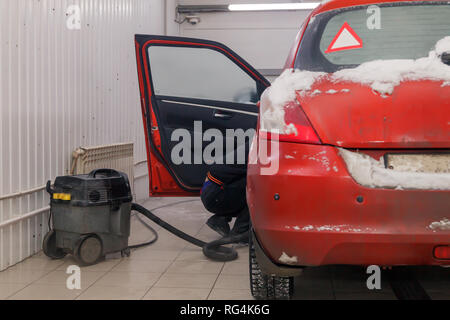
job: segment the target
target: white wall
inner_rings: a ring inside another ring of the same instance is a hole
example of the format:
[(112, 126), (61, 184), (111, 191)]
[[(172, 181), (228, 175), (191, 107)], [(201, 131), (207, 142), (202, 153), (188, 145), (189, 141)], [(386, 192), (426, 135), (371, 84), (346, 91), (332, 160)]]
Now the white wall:
[[(165, 4), (163, 0), (0, 0), (0, 172), (0, 197), (44, 185), (47, 180), (68, 173), (72, 151), (79, 146), (89, 146), (130, 141), (135, 143), (135, 162), (146, 160), (146, 156), (140, 107), (134, 47), (134, 33), (163, 34), (166, 27), (165, 17)], [(5, 268), (40, 250), (43, 236), (46, 231), (48, 210), (39, 211), (48, 205), (48, 195), (43, 190), (26, 195), (0, 201), (0, 226), (7, 221), (32, 213), (40, 212), (28, 218), (0, 227), (0, 271)], [(81, 30), (69, 30), (66, 25), (66, 10), (72, 3), (80, 6)], [(136, 190), (140, 198), (148, 195), (148, 182), (145, 176), (136, 181)], [(134, 170), (138, 176), (146, 173), (146, 164), (142, 163)]]
[[(277, 11), (267, 12), (234, 12), (202, 13), (198, 15), (201, 17), (201, 22), (194, 26), (186, 22), (180, 26), (180, 31), (181, 35), (189, 37), (209, 39), (221, 42), (230, 47), (257, 69), (282, 69), (290, 48), (302, 23), (311, 11)], [(242, 0), (238, 1), (232, 0), (180, 0), (179, 3), (185, 5), (246, 3), (285, 2), (292, 2), (288, 0)]]

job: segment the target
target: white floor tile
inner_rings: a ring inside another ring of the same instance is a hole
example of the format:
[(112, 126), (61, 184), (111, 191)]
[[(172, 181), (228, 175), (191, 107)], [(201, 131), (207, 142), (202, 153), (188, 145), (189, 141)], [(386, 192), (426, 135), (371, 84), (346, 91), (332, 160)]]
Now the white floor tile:
[(110, 286), (102, 286), (96, 284), (90, 287), (79, 296), (78, 296), (77, 300), (137, 300), (142, 298), (148, 290), (148, 287), (132, 287)]
[(45, 256), (41, 256), (37, 257), (31, 257), (11, 267), (10, 269), (15, 270), (33, 270), (52, 271), (54, 270), (63, 264), (64, 264), (64, 260), (52, 259), (49, 258)]
[(222, 271), (221, 274), (232, 275), (248, 275), (249, 273), (249, 263), (247, 259), (243, 260), (239, 260), (228, 262), (226, 262)]
[(157, 260), (161, 260), (172, 261), (183, 251), (180, 249), (176, 250), (166, 249), (167, 250), (161, 249), (157, 249), (151, 246), (147, 246), (149, 247), (140, 248), (132, 251), (129, 260), (151, 260), (149, 261)]
[(6, 299), (8, 297), (16, 293), (28, 285), (26, 284), (11, 284), (4, 283), (0, 284), (0, 300)]
[(160, 278), (161, 274), (159, 273), (144, 273), (131, 271), (129, 272), (121, 272), (111, 271), (106, 274), (97, 281), (94, 285), (105, 286), (111, 286), (134, 287), (150, 287)]
[(214, 283), (218, 276), (214, 274), (164, 274), (157, 282), (153, 287), (178, 288), (212, 288)]
[[(57, 270), (51, 272), (34, 283), (39, 284), (46, 284), (57, 285), (61, 286), (66, 287), (67, 279), (72, 275), (62, 271)], [(81, 270), (81, 289), (83, 290), (87, 288), (95, 282), (102, 276), (106, 273), (102, 272), (85, 271)]]
[[(115, 266), (121, 262), (121, 259), (109, 259), (102, 261), (94, 265), (88, 266), (82, 266), (79, 268), (83, 271), (105, 272), (109, 271)], [(72, 265), (78, 265), (76, 261), (72, 258), (67, 258), (65, 262), (56, 269), (56, 270), (61, 271), (66, 271), (69, 266)]]
[(25, 288), (9, 298), (9, 300), (72, 300), (76, 298), (83, 290), (71, 290), (67, 289), (65, 285), (45, 284), (31, 284)]
[(208, 296), (208, 300), (253, 300), (253, 297), (252, 297), (249, 289), (245, 290), (227, 289), (215, 289), (217, 288), (213, 289), (209, 297)]
[(249, 275), (227, 275), (221, 274), (217, 280), (215, 284), (214, 288), (223, 289), (237, 289), (248, 290), (249, 288)]
[(210, 289), (192, 288), (168, 288), (153, 287), (149, 291), (143, 298), (145, 300), (206, 300), (210, 292)]
[(167, 274), (174, 273), (197, 274), (219, 274), (222, 268), (224, 263), (220, 262), (210, 261), (193, 261), (188, 260), (184, 261), (175, 261), (168, 269)]
[(37, 270), (22, 270), (20, 268), (8, 269), (0, 272), (0, 284), (5, 283), (20, 283), (29, 284), (45, 275), (51, 271)]
[(138, 272), (151, 273), (161, 273), (165, 271), (169, 266), (173, 262), (164, 260), (142, 260), (124, 259), (111, 270), (114, 271)]
[(176, 261), (210, 261), (210, 259), (206, 257), (203, 253), (202, 249), (197, 247), (198, 248), (186, 248), (177, 256)]

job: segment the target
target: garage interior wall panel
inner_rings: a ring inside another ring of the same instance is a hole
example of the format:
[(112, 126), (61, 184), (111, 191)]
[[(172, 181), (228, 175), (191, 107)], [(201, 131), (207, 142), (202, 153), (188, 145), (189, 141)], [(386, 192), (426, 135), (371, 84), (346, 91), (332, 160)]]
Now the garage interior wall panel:
[[(145, 175), (146, 154), (141, 116), (133, 37), (135, 33), (163, 34), (165, 26), (165, 3), (161, 0), (0, 0), (0, 19), (2, 27), (0, 31), (0, 151), (0, 271), (39, 251), (47, 228), (49, 196), (41, 187), (49, 180), (69, 172), (72, 151), (81, 146), (90, 146), (129, 142), (134, 142), (135, 172), (141, 174), (135, 185), (138, 198), (148, 196), (148, 179)], [(80, 18), (79, 28), (67, 28), (67, 20)]]
[[(303, 22), (311, 11), (307, 10), (295, 11), (270, 11), (248, 12), (226, 12), (204, 13), (198, 14), (202, 21), (195, 26), (185, 22), (180, 27), (180, 35), (188, 37), (209, 39), (224, 43), (264, 74), (266, 69), (282, 69), (292, 44)], [(225, 0), (180, 0), (179, 3), (183, 5), (199, 5), (245, 3), (273, 3), (278, 2), (283, 3), (299, 1), (279, 0)]]

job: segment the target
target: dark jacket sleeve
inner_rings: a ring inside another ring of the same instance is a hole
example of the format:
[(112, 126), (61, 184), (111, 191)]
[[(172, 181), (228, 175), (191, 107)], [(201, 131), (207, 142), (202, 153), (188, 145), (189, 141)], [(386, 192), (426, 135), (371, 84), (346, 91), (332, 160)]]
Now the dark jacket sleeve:
[[(225, 155), (224, 164), (214, 164), (209, 167), (208, 178), (213, 181), (217, 183), (218, 182), (225, 184), (233, 182), (246, 176), (247, 172), (247, 167), (249, 148), (249, 144), (248, 142), (236, 148), (233, 152), (234, 164), (226, 164), (225, 161), (227, 158)], [(237, 154), (240, 152), (244, 152), (245, 156), (245, 162), (240, 164), (237, 163)], [(243, 147), (245, 149), (239, 149)], [(219, 180), (215, 181), (214, 180)]]

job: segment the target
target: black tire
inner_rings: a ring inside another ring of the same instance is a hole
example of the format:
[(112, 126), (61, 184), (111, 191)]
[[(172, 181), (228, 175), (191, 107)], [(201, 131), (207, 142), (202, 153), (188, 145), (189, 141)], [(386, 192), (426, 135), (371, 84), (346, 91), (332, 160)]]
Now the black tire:
[(45, 236), (43, 240), (43, 251), (45, 255), (53, 259), (61, 259), (65, 257), (66, 253), (61, 248), (57, 248), (56, 243), (56, 233), (54, 230), (50, 230)]
[(288, 300), (292, 298), (294, 290), (294, 277), (283, 277), (268, 275), (263, 273), (257, 261), (254, 246), (252, 239), (252, 235), (250, 233), (249, 242), (249, 260), (250, 282), (251, 293), (254, 298), (260, 300)]
[(100, 261), (103, 257), (103, 245), (101, 240), (98, 236), (94, 235), (91, 235), (80, 238), (75, 249), (74, 256), (79, 264), (83, 266), (87, 266), (95, 264)]

